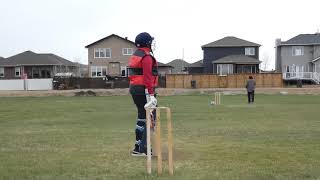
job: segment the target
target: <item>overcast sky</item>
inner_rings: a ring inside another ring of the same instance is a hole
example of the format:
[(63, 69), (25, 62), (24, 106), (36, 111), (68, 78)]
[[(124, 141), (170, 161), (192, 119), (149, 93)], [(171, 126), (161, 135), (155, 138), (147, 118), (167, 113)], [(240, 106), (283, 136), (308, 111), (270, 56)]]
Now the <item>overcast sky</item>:
[(0, 56), (8, 57), (24, 51), (29, 50), (39, 53), (54, 53), (72, 61), (78, 61), (87, 64), (87, 51), (84, 47), (93, 42), (112, 34), (116, 34), (123, 37), (128, 37), (132, 42), (138, 33), (146, 31), (155, 37), (156, 43), (155, 55), (158, 60), (165, 63), (175, 59), (184, 57), (187, 62), (194, 62), (202, 59), (203, 53), (201, 46), (227, 36), (233, 36), (261, 44), (260, 53), (260, 60), (269, 59), (269, 69), (274, 68), (274, 44), (276, 38), (287, 40), (299, 34), (306, 33), (315, 33), (320, 27), (319, 12), (320, 0), (308, 0), (304, 1), (298, 0), (220, 0), (90, 0), (1, 0), (0, 7)]

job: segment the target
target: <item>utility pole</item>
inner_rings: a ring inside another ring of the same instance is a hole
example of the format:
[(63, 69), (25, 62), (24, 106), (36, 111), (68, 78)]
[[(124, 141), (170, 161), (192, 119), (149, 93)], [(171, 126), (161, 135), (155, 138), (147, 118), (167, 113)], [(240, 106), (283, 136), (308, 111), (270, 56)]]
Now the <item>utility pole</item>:
[(183, 65), (184, 57), (184, 48), (182, 48), (182, 55), (181, 68), (181, 73), (182, 73), (184, 69)]

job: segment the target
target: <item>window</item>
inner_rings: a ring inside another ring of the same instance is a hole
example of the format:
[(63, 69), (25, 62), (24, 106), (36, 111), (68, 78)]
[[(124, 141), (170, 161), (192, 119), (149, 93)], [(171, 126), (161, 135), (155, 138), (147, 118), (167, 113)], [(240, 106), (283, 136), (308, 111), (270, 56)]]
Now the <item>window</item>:
[(39, 68), (35, 67), (33, 67), (32, 70), (32, 78), (40, 78), (40, 72)]
[(95, 48), (94, 51), (94, 58), (111, 58), (111, 49), (109, 48)]
[(300, 56), (304, 55), (304, 48), (301, 46), (293, 46), (292, 49), (292, 56)]
[(237, 65), (237, 73), (257, 73), (256, 65)]
[(121, 66), (121, 76), (126, 77), (127, 75), (127, 67), (125, 66)]
[(0, 67), (0, 77), (4, 77), (4, 67)]
[(20, 77), (21, 76), (21, 72), (20, 69), (21, 71), (20, 67), (15, 67), (15, 77)]
[(101, 66), (91, 66), (91, 76), (94, 77), (103, 77), (107, 75), (107, 67)]
[(131, 48), (123, 48), (122, 50), (122, 54), (125, 55), (132, 55), (133, 53), (133, 49)]
[(218, 64), (217, 67), (217, 72), (220, 76), (221, 75), (233, 74), (233, 64)]
[(255, 55), (255, 48), (251, 47), (247, 47), (246, 49), (245, 47), (245, 55)]
[(296, 67), (294, 63), (291, 67), (291, 72), (296, 72)]

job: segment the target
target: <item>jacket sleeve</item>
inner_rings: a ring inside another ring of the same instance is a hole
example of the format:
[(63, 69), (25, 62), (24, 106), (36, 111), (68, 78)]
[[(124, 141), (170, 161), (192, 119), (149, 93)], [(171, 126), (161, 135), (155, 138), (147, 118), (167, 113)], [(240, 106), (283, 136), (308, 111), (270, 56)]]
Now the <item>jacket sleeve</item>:
[(152, 68), (153, 64), (153, 60), (151, 56), (145, 56), (142, 60), (143, 75), (144, 83), (145, 86), (148, 91), (148, 92), (150, 95), (154, 95), (154, 90), (152, 86), (153, 85)]

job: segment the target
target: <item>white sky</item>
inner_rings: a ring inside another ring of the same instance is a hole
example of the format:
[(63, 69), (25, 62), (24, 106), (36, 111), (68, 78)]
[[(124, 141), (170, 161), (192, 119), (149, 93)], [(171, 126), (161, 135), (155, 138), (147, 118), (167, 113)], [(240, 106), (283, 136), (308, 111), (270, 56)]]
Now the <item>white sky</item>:
[(83, 47), (110, 34), (116, 34), (134, 41), (136, 35), (141, 32), (148, 32), (155, 37), (156, 43), (155, 55), (158, 60), (165, 63), (178, 58), (182, 58), (182, 53), (184, 48), (184, 59), (188, 62), (194, 62), (202, 59), (203, 52), (200, 46), (228, 36), (235, 36), (250, 41), (261, 44), (260, 53), (260, 60), (269, 59), (269, 69), (274, 68), (274, 44), (276, 38), (287, 40), (299, 34), (306, 33), (315, 33), (320, 27), (319, 12), (320, 0), (264, 0), (159, 0), (56, 0), (0, 0), (0, 56), (8, 57), (24, 51), (29, 50), (39, 53), (54, 53), (72, 61), (78, 61), (87, 64), (87, 50)]

